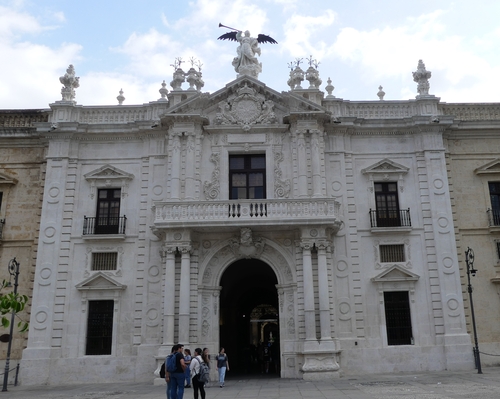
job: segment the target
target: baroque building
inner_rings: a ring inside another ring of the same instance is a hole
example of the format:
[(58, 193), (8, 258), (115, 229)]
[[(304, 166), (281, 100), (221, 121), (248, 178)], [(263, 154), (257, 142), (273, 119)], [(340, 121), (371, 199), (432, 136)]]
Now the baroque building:
[[(348, 101), (334, 97), (330, 78), (324, 92), (320, 90), (321, 80), (313, 61), (305, 72), (297, 64), (290, 73), (289, 91), (279, 93), (257, 79), (261, 65), (233, 61), (239, 76), (215, 93), (202, 93), (202, 72), (193, 68), (185, 72), (176, 64), (170, 93), (163, 82), (160, 99), (143, 105), (125, 105), (122, 91), (115, 106), (82, 106), (75, 103), (75, 90), (80, 84), (71, 65), (62, 78), (62, 100), (49, 105), (47, 120), (34, 123), (39, 143), (46, 146), (46, 167), (28, 343), (22, 357), (22, 384), (64, 384), (72, 382), (143, 381), (154, 378), (173, 343), (181, 342), (187, 347), (208, 347), (213, 354), (224, 345), (234, 371), (248, 372), (253, 363), (252, 348), (269, 344), (280, 377), (322, 379), (357, 373), (474, 369), (463, 258), (463, 247), (474, 246), (477, 254), (490, 251), (488, 270), (476, 281), (482, 286), (479, 311), (484, 321), (497, 300), (499, 247), (495, 225), (497, 160), (495, 135), (500, 118), (498, 105), (445, 104), (429, 92), (430, 73), (420, 61), (413, 77), (418, 86), (415, 100), (387, 102), (380, 87), (377, 101)], [(488, 350), (498, 353), (499, 324), (493, 319), (483, 329)]]

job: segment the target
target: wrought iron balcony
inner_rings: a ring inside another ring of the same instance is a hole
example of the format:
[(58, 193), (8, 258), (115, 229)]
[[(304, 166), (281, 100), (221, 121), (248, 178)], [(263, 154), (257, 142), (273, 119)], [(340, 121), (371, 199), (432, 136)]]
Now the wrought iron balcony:
[(405, 210), (374, 210), (370, 209), (369, 213), (370, 217), (371, 227), (374, 228), (406, 227), (411, 227), (410, 209)]
[(327, 199), (306, 199), (302, 200), (274, 199), (245, 200), (161, 202), (155, 203), (155, 228), (187, 227), (238, 227), (244, 222), (246, 226), (269, 226), (286, 228), (291, 225), (329, 225), (333, 228), (338, 228), (340, 224), (339, 215), (340, 204), (336, 200), (325, 198)]
[(88, 217), (84, 216), (83, 235), (110, 235), (117, 234), (124, 235), (126, 226), (126, 216), (120, 217)]
[(487, 209), (488, 218), (490, 227), (500, 227), (500, 209)]

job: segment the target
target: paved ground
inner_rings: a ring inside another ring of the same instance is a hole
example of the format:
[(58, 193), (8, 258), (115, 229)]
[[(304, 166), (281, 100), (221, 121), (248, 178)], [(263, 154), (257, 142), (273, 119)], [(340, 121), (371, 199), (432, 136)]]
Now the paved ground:
[[(474, 371), (468, 372), (408, 373), (402, 374), (384, 374), (364, 376), (348, 376), (326, 382), (309, 382), (300, 380), (269, 378), (257, 379), (241, 379), (229, 377), (226, 381), (226, 387), (222, 388), (213, 385), (208, 389), (206, 398), (230, 399), (235, 398), (248, 399), (257, 398), (274, 399), (278, 398), (295, 399), (406, 399), (500, 399), (500, 367), (484, 368), (482, 375)], [(165, 387), (141, 383), (111, 383), (107, 384), (59, 386), (8, 386), (8, 392), (0, 392), (0, 398), (19, 399), (130, 399), (134, 398), (153, 399), (165, 399)], [(192, 389), (186, 389), (184, 397), (188, 399), (194, 398)]]

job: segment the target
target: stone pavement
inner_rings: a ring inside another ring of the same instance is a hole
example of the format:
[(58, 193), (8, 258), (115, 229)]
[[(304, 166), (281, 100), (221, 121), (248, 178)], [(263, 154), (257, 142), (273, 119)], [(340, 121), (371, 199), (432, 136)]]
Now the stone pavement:
[[(220, 388), (213, 383), (207, 390), (206, 398), (231, 399), (235, 398), (248, 399), (257, 398), (274, 399), (278, 398), (295, 399), (417, 399), (500, 399), (500, 367), (483, 368), (483, 374), (479, 374), (474, 370), (466, 372), (404, 373), (392, 374), (382, 374), (363, 376), (346, 376), (332, 381), (310, 382), (301, 380), (270, 378), (255, 378), (247, 379), (228, 376), (225, 388)], [(165, 386), (155, 386), (151, 383), (128, 383), (88, 384), (65, 386), (9, 386), (7, 392), (0, 392), (0, 398), (21, 399), (130, 399), (136, 398), (151, 399), (165, 399)], [(184, 398), (189, 399), (193, 398), (193, 389), (186, 389)]]

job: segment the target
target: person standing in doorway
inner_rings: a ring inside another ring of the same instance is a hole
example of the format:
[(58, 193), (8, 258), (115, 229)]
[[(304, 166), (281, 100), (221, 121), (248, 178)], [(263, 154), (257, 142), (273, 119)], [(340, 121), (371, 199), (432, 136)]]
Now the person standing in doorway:
[(216, 370), (218, 371), (219, 377), (219, 382), (220, 388), (224, 387), (225, 381), (225, 377), (226, 371), (229, 371), (229, 367), (228, 358), (225, 352), (225, 349), (222, 347), (216, 359)]
[(184, 360), (186, 365), (185, 376), (185, 384), (186, 382), (185, 388), (191, 388), (191, 383), (190, 368), (190, 364), (192, 357), (191, 358), (191, 353), (189, 349), (185, 349), (184, 352)]
[(202, 353), (203, 352), (201, 348), (196, 348), (194, 352), (194, 357), (192, 360), (190, 369), (191, 371), (191, 378), (193, 387), (194, 399), (198, 399), (198, 390), (201, 395), (201, 399), (205, 399), (205, 395), (206, 395), (204, 387), (204, 382), (199, 381), (200, 367), (201, 363), (207, 363), (206, 359)]
[(175, 350), (176, 364), (176, 368), (174, 372), (170, 373), (171, 386), (171, 390), (170, 399), (183, 399), (184, 390), (185, 374), (186, 365), (185, 365), (183, 352), (184, 346), (180, 344), (174, 346)]

